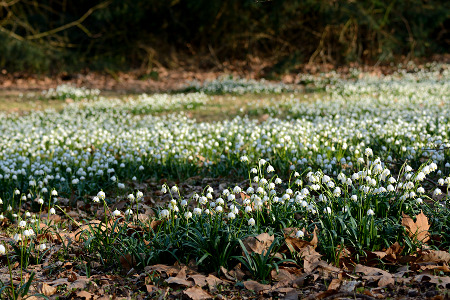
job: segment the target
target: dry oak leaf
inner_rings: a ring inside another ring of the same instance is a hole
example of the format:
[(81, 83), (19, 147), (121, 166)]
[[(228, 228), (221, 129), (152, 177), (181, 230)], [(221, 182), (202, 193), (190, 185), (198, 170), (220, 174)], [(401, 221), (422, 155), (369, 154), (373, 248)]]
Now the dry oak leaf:
[(184, 291), (183, 290), (183, 294), (193, 300), (211, 299), (213, 298), (211, 294), (200, 287), (196, 286), (189, 288)]
[(169, 284), (173, 284), (182, 286), (186, 287), (190, 287), (194, 285), (192, 281), (189, 281), (185, 279), (181, 278), (173, 277), (170, 277), (164, 281)]
[(46, 296), (50, 296), (54, 295), (57, 291), (57, 288), (49, 285), (46, 283), (40, 283), (38, 287), (38, 292)]
[(378, 287), (382, 287), (386, 286), (390, 284), (394, 284), (395, 282), (393, 275), (383, 270), (377, 268), (369, 267), (358, 264), (355, 267), (354, 272), (357, 273), (362, 273), (366, 276), (361, 277), (365, 280), (369, 280), (378, 281)]
[(272, 286), (259, 283), (257, 281), (249, 280), (250, 281), (246, 281), (243, 283), (245, 288), (249, 290), (254, 290), (252, 291), (258, 292), (265, 291), (271, 289), (271, 287)]
[(247, 250), (250, 254), (254, 252), (260, 254), (268, 250), (268, 249), (272, 244), (274, 242), (274, 238), (273, 234), (272, 236), (267, 233), (262, 233), (257, 236), (253, 237), (248, 237), (242, 241)]
[(428, 231), (430, 227), (427, 217), (424, 215), (422, 211), (421, 212), (421, 213), (416, 216), (416, 222), (414, 222), (412, 218), (406, 214), (402, 213), (402, 224), (406, 229), (410, 237), (416, 237), (418, 241), (423, 242), (429, 241), (430, 237)]
[(450, 253), (445, 251), (434, 250), (430, 250), (425, 252), (424, 253), (423, 251), (422, 256), (419, 257), (418, 262), (426, 262), (441, 263), (445, 263), (449, 264), (450, 262)]
[(77, 291), (76, 294), (77, 298), (85, 299), (86, 300), (97, 300), (98, 298), (99, 297), (89, 292), (85, 291)]

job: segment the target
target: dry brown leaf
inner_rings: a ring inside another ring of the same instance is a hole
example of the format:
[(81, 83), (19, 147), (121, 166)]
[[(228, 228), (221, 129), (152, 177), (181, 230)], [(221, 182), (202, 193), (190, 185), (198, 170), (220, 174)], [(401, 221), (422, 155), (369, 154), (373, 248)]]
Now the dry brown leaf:
[(329, 291), (333, 290), (335, 291), (339, 290), (340, 287), (342, 282), (340, 279), (336, 278), (334, 280), (333, 278), (327, 290)]
[(422, 211), (421, 212), (421, 213), (416, 216), (416, 222), (414, 222), (412, 218), (409, 216), (403, 213), (402, 224), (406, 229), (410, 237), (416, 237), (418, 241), (422, 242), (426, 242), (430, 239), (429, 235), (428, 230), (431, 227), (429, 226), (427, 217), (424, 215)]
[(169, 284), (173, 284), (182, 286), (186, 287), (190, 287), (194, 285), (192, 281), (189, 281), (185, 279), (174, 277), (170, 277), (164, 281), (168, 283)]
[(202, 287), (206, 286), (208, 283), (206, 279), (206, 276), (201, 274), (196, 274), (192, 275), (189, 275), (188, 279), (192, 279), (193, 280), (195, 285)]
[(395, 282), (393, 275), (383, 270), (376, 268), (365, 266), (358, 264), (355, 267), (354, 272), (357, 273), (362, 273), (366, 276), (361, 277), (365, 280), (369, 280), (377, 282), (378, 280), (378, 287), (382, 287), (386, 286), (390, 284), (394, 284)]
[(54, 295), (57, 291), (57, 288), (49, 285), (47, 283), (43, 282), (38, 285), (38, 292), (46, 296), (50, 296)]
[(268, 290), (272, 287), (269, 285), (267, 285), (256, 282), (258, 281), (248, 280), (250, 281), (246, 281), (243, 283), (245, 288), (249, 290), (252, 290), (256, 292), (260, 292), (263, 291)]
[(98, 299), (98, 296), (95, 295), (86, 291), (80, 291), (76, 292), (77, 299), (78, 298), (79, 298), (87, 300), (94, 300)]
[(211, 294), (200, 287), (196, 286), (195, 286), (185, 290), (183, 293), (185, 295), (190, 299), (194, 300), (211, 299), (213, 298)]
[(450, 262), (450, 253), (445, 251), (433, 250), (428, 250), (421, 253), (423, 254), (419, 257), (418, 262), (426, 262), (441, 263), (445, 263), (449, 264)]
[(272, 244), (274, 240), (274, 236), (272, 234), (272, 236), (267, 233), (262, 233), (257, 236), (253, 237), (247, 237), (247, 238), (243, 240), (243, 243), (249, 253), (253, 253), (254, 252), (260, 254), (268, 250), (268, 249)]
[(213, 287), (215, 286), (223, 283), (223, 281), (215, 276), (211, 274), (206, 277), (207, 284), (211, 287)]

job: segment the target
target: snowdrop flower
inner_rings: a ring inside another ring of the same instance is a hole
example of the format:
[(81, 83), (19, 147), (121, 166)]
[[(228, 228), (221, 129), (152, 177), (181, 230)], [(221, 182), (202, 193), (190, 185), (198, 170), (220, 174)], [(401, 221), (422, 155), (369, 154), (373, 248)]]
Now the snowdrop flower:
[(125, 211), (125, 215), (128, 216), (133, 214), (133, 211), (130, 209), (128, 209)]
[(352, 195), (351, 198), (352, 201), (356, 202), (358, 199), (357, 195)]
[(117, 209), (113, 211), (112, 214), (113, 217), (117, 217), (121, 215), (119, 214), (121, 214), (119, 210), (118, 211)]
[(19, 222), (18, 226), (21, 228), (25, 228), (27, 224), (25, 220), (24, 222), (23, 220)]
[(235, 186), (233, 190), (233, 194), (234, 192), (236, 194), (241, 192), (242, 190), (239, 186)]
[(442, 186), (443, 184), (444, 186), (445, 182), (443, 178), (441, 178), (438, 180), (438, 184)]
[(105, 199), (106, 196), (104, 192), (103, 191), (99, 191), (101, 192), (98, 192), (97, 197), (100, 199)]
[(192, 217), (192, 212), (188, 211), (187, 212), (186, 211), (184, 215), (186, 219), (188, 219)]
[(4, 245), (2, 244), (0, 244), (0, 255), (2, 255), (6, 254), (6, 249)]
[(43, 205), (44, 204), (44, 200), (42, 198), (38, 198), (37, 201), (38, 204)]
[(22, 237), (18, 234), (16, 233), (13, 237), (13, 239), (17, 242), (21, 241), (22, 239)]
[(332, 214), (330, 213), (332, 212), (330, 207), (326, 207), (325, 209), (324, 207), (324, 213), (328, 214)]
[(170, 214), (168, 210), (166, 209), (162, 210), (160, 213), (160, 217), (163, 218), (168, 218)]
[(113, 176), (109, 179), (114, 182), (117, 180), (116, 176)]
[(442, 193), (442, 191), (438, 188), (437, 188), (433, 191), (433, 195), (436, 196), (443, 194)]
[(235, 195), (233, 194), (229, 194), (227, 198), (228, 201), (234, 201), (235, 199)]
[(423, 194), (424, 192), (425, 194), (425, 189), (422, 187), (418, 187), (417, 189), (417, 193)]
[(56, 212), (54, 208), (52, 206), (52, 209), (51, 207), (49, 211), (50, 215), (52, 215), (56, 214)]
[(1, 198), (0, 199), (0, 205), (4, 203), (3, 202)]
[(161, 191), (163, 194), (167, 193), (167, 190), (166, 185), (163, 185), (161, 189)]
[[(207, 198), (205, 196), (201, 196), (198, 201), (200, 203), (198, 204), (205, 205), (209, 202), (208, 201)], [(221, 199), (220, 197), (219, 199)]]
[(196, 215), (201, 215), (202, 211), (202, 209), (197, 207), (198, 208), (194, 208), (193, 213)]
[(422, 204), (423, 202), (424, 201), (420, 198), (417, 198), (416, 201), (418, 204)]
[(248, 162), (249, 160), (247, 156), (241, 156), (240, 159), (241, 162)]
[(180, 203), (181, 206), (183, 207), (187, 206), (187, 201), (183, 199)]
[(140, 165), (142, 166), (139, 166), (139, 171), (143, 171), (144, 170), (144, 166)]
[(268, 162), (266, 160), (262, 159), (259, 160), (259, 165), (262, 166), (266, 164)]
[(220, 213), (224, 211), (223, 210), (222, 206), (217, 206), (215, 209), (215, 211)]
[(412, 166), (411, 168), (408, 164), (405, 168), (405, 172), (411, 172), (412, 170)]
[(58, 195), (57, 191), (53, 189), (51, 193), (52, 196), (58, 196)]
[(100, 200), (98, 196), (94, 196), (93, 198), (93, 202), (96, 203), (100, 202)]
[(248, 221), (248, 225), (250, 226), (254, 226), (256, 222), (255, 222), (254, 218), (250, 218)]
[(121, 183), (118, 183), (118, 188), (123, 189), (125, 188), (125, 184)]
[(254, 189), (251, 187), (249, 187), (246, 191), (247, 194), (253, 194), (254, 193)]
[(366, 148), (365, 151), (365, 155), (368, 156), (368, 157), (373, 155), (373, 152), (371, 148)]
[(45, 243), (43, 243), (39, 245), (39, 249), (40, 251), (44, 251), (47, 247)]
[(333, 192), (333, 194), (335, 197), (339, 197), (341, 194), (341, 189), (338, 187), (336, 187)]
[(277, 177), (274, 182), (276, 184), (281, 184), (282, 182), (282, 180), (281, 179)]
[(17, 189), (15, 189), (14, 192), (15, 195), (20, 195), (20, 191)]
[(305, 237), (304, 236), (304, 232), (302, 230), (298, 230), (296, 233), (296, 237), (299, 238)]
[(137, 191), (136, 195), (137, 199), (141, 199), (143, 197), (143, 193), (141, 191)]
[(269, 165), (267, 168), (267, 172), (270, 173), (275, 171), (276, 170), (272, 167), (274, 166)]
[(370, 208), (367, 212), (368, 217), (369, 216), (373, 216), (375, 214), (373, 210), (371, 209)]
[(246, 206), (245, 208), (245, 212), (248, 213), (250, 213), (252, 210), (251, 206)]
[(132, 201), (135, 200), (135, 196), (133, 194), (129, 194), (128, 197), (128, 199)]
[(254, 174), (257, 174), (258, 172), (256, 168), (252, 168), (250, 172)]
[(236, 218), (236, 215), (232, 212), (231, 211), (228, 215), (228, 219), (232, 220)]

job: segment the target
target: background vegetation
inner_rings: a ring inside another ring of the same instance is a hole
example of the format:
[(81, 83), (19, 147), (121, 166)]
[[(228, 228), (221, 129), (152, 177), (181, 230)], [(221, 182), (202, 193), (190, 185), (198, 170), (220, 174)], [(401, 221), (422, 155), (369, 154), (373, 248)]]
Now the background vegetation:
[(449, 29), (450, 1), (396, 0), (390, 1), (368, 0), (360, 1), (344, 0), (280, 0), (268, 1), (246, 0), (173, 0), (169, 1), (149, 0), (108, 0), (104, 1), (94, 0), (65, 1), (55, 0), (1, 0), (0, 5), (0, 67), (11, 71), (20, 70), (43, 72), (67, 70), (93, 69), (106, 70), (141, 68), (151, 71), (154, 66), (163, 65), (167, 67), (180, 66), (187, 63), (206, 68), (227, 60), (243, 60), (253, 55), (272, 61), (273, 71), (289, 71), (290, 67), (306, 62), (345, 63), (353, 61), (365, 63), (389, 62), (400, 56), (421, 57), (437, 53), (445, 53), (449, 45)]

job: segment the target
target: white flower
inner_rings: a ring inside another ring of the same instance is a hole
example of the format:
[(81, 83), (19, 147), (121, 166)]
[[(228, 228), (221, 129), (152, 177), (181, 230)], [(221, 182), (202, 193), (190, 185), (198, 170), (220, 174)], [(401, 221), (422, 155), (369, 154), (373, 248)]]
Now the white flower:
[(373, 154), (373, 152), (371, 148), (366, 148), (365, 151), (365, 155), (368, 156), (372, 156)]
[(20, 191), (17, 189), (15, 189), (14, 194), (16, 195), (20, 195)]
[(118, 179), (114, 176), (113, 176), (109, 179), (114, 182)]
[(172, 186), (171, 191), (173, 193), (177, 193), (179, 189), (178, 188), (177, 186)]
[(106, 196), (104, 192), (103, 191), (99, 191), (101, 192), (98, 192), (97, 197), (100, 199), (105, 199), (105, 195)]
[(94, 196), (93, 198), (93, 202), (96, 203), (100, 202), (100, 200), (98, 196)]
[(56, 190), (52, 190), (51, 195), (53, 196), (57, 196), (58, 194)]
[(411, 172), (412, 170), (412, 166), (411, 168), (408, 164), (405, 168), (405, 172)]
[(202, 209), (197, 207), (198, 208), (194, 208), (193, 213), (196, 215), (200, 215), (202, 213)]
[(215, 210), (217, 212), (222, 212), (223, 210), (222, 205), (221, 207), (220, 205), (216, 207)]
[(137, 191), (136, 195), (137, 199), (139, 199), (143, 197), (144, 196), (142, 192), (141, 191)]
[(356, 202), (358, 198), (357, 195), (352, 195), (351, 198), (352, 201)]
[(49, 215), (53, 215), (57, 213), (56, 212), (54, 208), (50, 208), (49, 213), (51, 214)]
[(128, 216), (133, 214), (133, 211), (130, 209), (128, 209), (124, 212), (126, 213), (124, 214)]
[(6, 249), (4, 245), (2, 244), (0, 244), (0, 255), (2, 255), (6, 254)]
[(117, 217), (121, 215), (119, 214), (121, 214), (119, 210), (115, 209), (117, 210), (115, 210), (112, 212), (112, 216)]
[(118, 188), (123, 189), (125, 188), (125, 184), (121, 183), (118, 183)]
[(324, 207), (324, 213), (328, 214), (332, 214), (330, 213), (332, 212), (330, 207), (326, 207), (325, 209)]
[(161, 189), (161, 191), (163, 194), (167, 193), (167, 190), (166, 185), (163, 185)]
[(254, 174), (257, 174), (258, 172), (256, 168), (252, 168), (250, 172)]
[(249, 161), (247, 156), (241, 156), (240, 159), (241, 162), (248, 162)]
[(305, 237), (304, 236), (304, 232), (302, 230), (298, 230), (296, 233), (296, 237), (299, 238)]
[(416, 201), (418, 204), (422, 204), (423, 202), (424, 201), (420, 198), (417, 198)]
[(442, 193), (442, 191), (438, 188), (436, 188), (433, 192), (434, 197), (435, 196), (443, 194)]
[(261, 166), (266, 164), (268, 162), (266, 160), (262, 159), (259, 160), (259, 165)]
[(373, 216), (375, 214), (373, 210), (371, 209), (370, 208), (367, 212), (368, 217), (369, 216)]
[(425, 194), (425, 189), (422, 187), (418, 187), (417, 189), (417, 193), (423, 194), (424, 192)]
[(228, 215), (228, 219), (231, 219), (232, 220), (236, 218), (236, 215), (232, 212), (231, 211)]
[(438, 184), (442, 186), (442, 184), (443, 186), (445, 182), (443, 178), (441, 178), (438, 180)]
[(250, 218), (248, 221), (248, 225), (250, 226), (254, 226), (256, 222), (255, 222), (254, 218)]
[(135, 200), (135, 196), (133, 194), (129, 194), (128, 197), (129, 200)]
[(246, 191), (247, 194), (251, 194), (254, 193), (254, 189), (251, 187), (249, 187)]
[(140, 165), (142, 166), (139, 166), (139, 170), (141, 171), (144, 170), (144, 166)]
[(281, 184), (282, 182), (282, 180), (281, 179), (277, 177), (274, 182), (276, 183), (274, 184)]
[(18, 226), (21, 228), (25, 228), (27, 224), (26, 221), (23, 220), (19, 222)]
[(252, 210), (251, 206), (246, 206), (245, 208), (245, 212), (248, 213), (250, 213)]
[(235, 195), (233, 194), (229, 194), (227, 198), (228, 201), (232, 201), (235, 200)]
[(43, 205), (44, 201), (42, 198), (38, 198), (37, 202), (39, 203), (37, 204)]
[(267, 172), (270, 173), (275, 171), (276, 170), (272, 167), (274, 166), (269, 165), (267, 168)]
[(22, 237), (18, 234), (16, 233), (13, 237), (13, 239), (17, 242), (22, 240)]
[(341, 195), (341, 189), (338, 187), (336, 187), (333, 192), (333, 194), (336, 198), (337, 197)]
[(191, 218), (193, 214), (191, 213), (193, 212), (188, 211), (187, 212), (186, 211), (184, 215), (186, 219), (187, 219)]
[(168, 210), (166, 209), (162, 210), (160, 213), (160, 217), (163, 218), (168, 218), (170, 214)]
[(43, 243), (39, 245), (39, 249), (40, 251), (44, 251), (47, 247), (45, 243)]

